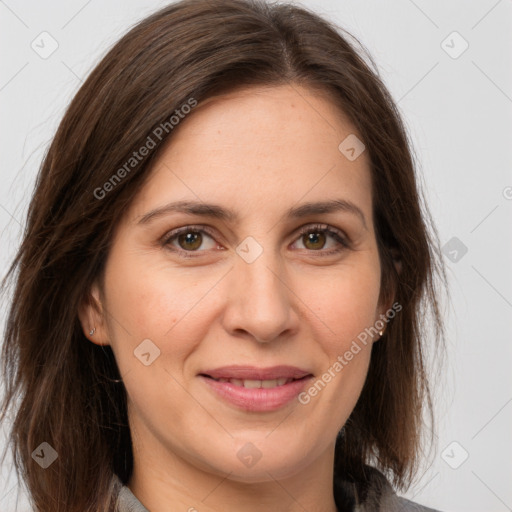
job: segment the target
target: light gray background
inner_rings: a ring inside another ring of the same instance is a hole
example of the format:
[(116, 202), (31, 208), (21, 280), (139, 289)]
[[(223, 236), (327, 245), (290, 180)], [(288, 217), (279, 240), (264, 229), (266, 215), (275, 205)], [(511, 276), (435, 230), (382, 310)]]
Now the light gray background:
[[(420, 161), (429, 203), (443, 244), (456, 237), (445, 251), (453, 299), (448, 320), (448, 348), (444, 379), (436, 379), (437, 453), (420, 471), (417, 482), (407, 493), (408, 498), (445, 511), (503, 512), (512, 509), (512, 391), (510, 371), (512, 355), (512, 246), (511, 242), (512, 213), (512, 43), (512, 0), (458, 1), (396, 0), (392, 2), (344, 0), (312, 0), (302, 2), (355, 34), (370, 50), (386, 83), (403, 113)], [(168, 2), (133, 0), (60, 0), (44, 1), (0, 0), (0, 106), (1, 110), (0, 275), (4, 274), (20, 236), (25, 212), (40, 160), (73, 93), (105, 52), (132, 24)], [(14, 512), (18, 487), (8, 462), (3, 466), (0, 487), (0, 511)], [(45, 30), (58, 42), (58, 49), (45, 60), (32, 49), (31, 42), (50, 49), (50, 39), (40, 41)], [(18, 511), (30, 510), (22, 489)], [(457, 57), (465, 41), (470, 47)]]

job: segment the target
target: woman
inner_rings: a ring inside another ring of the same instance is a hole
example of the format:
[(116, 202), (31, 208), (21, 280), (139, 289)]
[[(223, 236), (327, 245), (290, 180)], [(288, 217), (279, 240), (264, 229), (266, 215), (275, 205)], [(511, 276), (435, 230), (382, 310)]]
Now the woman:
[(426, 215), (421, 210), (412, 156), (402, 122), (384, 85), (338, 29), (301, 7), (237, 0), (192, 0), (172, 4), (141, 22), (120, 40), (93, 71), (69, 106), (41, 167), (29, 211), (24, 239), (9, 274), (16, 281), (2, 349), (6, 390), (3, 413), (20, 397), (11, 431), (17, 471), (25, 480), (36, 511), (158, 511), (303, 510), (320, 511), (431, 510), (396, 496), (411, 483), (419, 458), (423, 409), (432, 412), (423, 358), (425, 312), (431, 311), (432, 325), (442, 334), (434, 277), (443, 273)]

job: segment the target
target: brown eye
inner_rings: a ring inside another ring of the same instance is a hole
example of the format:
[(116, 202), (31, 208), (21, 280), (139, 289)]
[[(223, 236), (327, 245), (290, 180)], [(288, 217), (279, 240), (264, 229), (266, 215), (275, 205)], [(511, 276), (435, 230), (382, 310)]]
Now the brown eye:
[(198, 257), (207, 250), (220, 247), (216, 243), (212, 233), (210, 235), (210, 229), (205, 226), (188, 226), (171, 231), (162, 237), (161, 242), (162, 246), (166, 247), (184, 257), (190, 257), (196, 252)]
[(326, 225), (319, 224), (306, 226), (299, 231), (299, 238), (294, 242), (304, 245), (297, 248), (307, 250), (312, 253), (317, 252), (316, 256), (327, 256), (336, 254), (351, 248), (350, 241), (343, 231)]
[(321, 232), (310, 232), (310, 233), (303, 235), (303, 243), (306, 248), (314, 250), (322, 249), (326, 241), (326, 237), (325, 233)]
[(184, 234), (180, 234), (177, 238), (178, 243), (180, 247), (185, 250), (196, 250), (201, 246), (202, 242), (202, 234), (199, 232), (194, 232), (190, 231)]

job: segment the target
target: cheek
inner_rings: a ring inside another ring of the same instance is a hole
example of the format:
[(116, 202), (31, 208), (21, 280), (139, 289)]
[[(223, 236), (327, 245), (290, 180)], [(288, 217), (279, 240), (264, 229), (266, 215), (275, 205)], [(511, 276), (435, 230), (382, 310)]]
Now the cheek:
[(361, 265), (356, 268), (343, 268), (336, 274), (331, 273), (320, 279), (316, 279), (315, 287), (309, 288), (315, 292), (308, 293), (306, 302), (328, 330), (332, 336), (328, 336), (329, 344), (328, 351), (332, 356), (332, 352), (342, 353), (361, 332), (373, 325), (377, 318), (378, 304), (380, 289), (380, 268), (378, 262), (369, 257), (367, 265)]
[[(194, 275), (186, 269), (178, 270), (161, 263), (151, 264), (152, 259), (142, 254), (135, 254), (119, 257), (119, 251), (111, 256), (112, 265), (107, 266), (105, 287), (109, 292), (106, 300), (112, 321), (108, 324), (114, 334), (113, 338), (131, 338), (133, 342), (147, 338), (161, 344), (170, 337), (175, 339), (174, 347), (179, 351), (179, 339), (187, 339), (192, 341), (198, 336), (192, 332), (183, 332), (189, 329), (200, 330), (204, 323), (204, 317), (200, 317), (198, 304), (212, 286), (212, 278), (196, 271)], [(179, 337), (173, 336), (173, 330), (181, 332)]]
[(321, 372), (299, 398), (300, 403), (312, 408), (315, 412), (316, 418), (315, 422), (319, 428), (329, 429), (333, 436), (347, 420), (356, 404), (366, 379), (372, 348), (371, 337), (366, 334), (365, 330), (373, 326), (376, 319), (380, 286), (380, 269), (378, 264), (370, 257), (367, 264), (356, 267), (345, 267), (335, 276), (331, 274), (317, 282), (314, 293), (308, 295), (308, 304), (319, 320), (312, 320), (318, 327), (316, 338), (324, 355), (324, 362)]
[[(211, 279), (193, 279), (185, 272), (172, 271), (162, 265), (152, 265), (140, 255), (118, 251), (112, 253), (105, 275), (106, 304), (110, 340), (131, 406), (137, 411), (137, 416), (146, 418), (144, 425), (151, 424), (157, 416), (163, 424), (179, 424), (172, 411), (190, 409), (190, 395), (183, 391), (184, 372), (184, 362), (205, 336), (209, 320), (202, 314), (199, 301), (212, 286)], [(151, 363), (146, 366), (137, 356), (140, 346), (148, 347)], [(200, 413), (192, 407), (190, 413), (197, 422), (201, 421)], [(148, 338), (155, 345), (147, 344)]]

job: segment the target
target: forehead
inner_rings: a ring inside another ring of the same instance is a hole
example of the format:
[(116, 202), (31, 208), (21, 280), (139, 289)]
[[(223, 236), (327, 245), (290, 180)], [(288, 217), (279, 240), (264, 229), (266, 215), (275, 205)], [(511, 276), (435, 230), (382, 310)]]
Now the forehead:
[(160, 155), (148, 180), (133, 205), (136, 215), (144, 208), (173, 199), (193, 199), (208, 202), (229, 203), (230, 207), (241, 211), (263, 207), (278, 210), (299, 202), (342, 197), (359, 202), (360, 208), (368, 210), (371, 206), (371, 178), (366, 151), (354, 160), (349, 160), (339, 148), (340, 144), (349, 137), (357, 136), (353, 125), (326, 94), (296, 85), (285, 85), (274, 87), (253, 87), (210, 98), (198, 106), (177, 126), (170, 142)]

